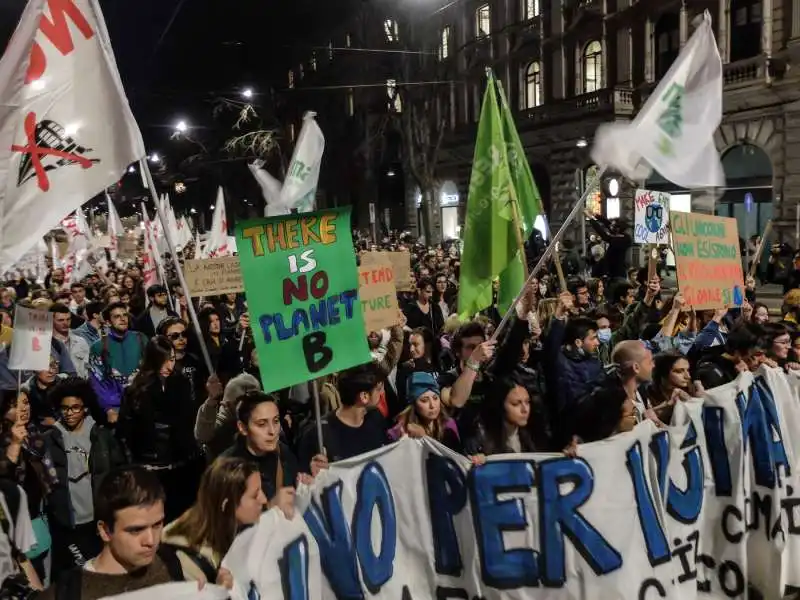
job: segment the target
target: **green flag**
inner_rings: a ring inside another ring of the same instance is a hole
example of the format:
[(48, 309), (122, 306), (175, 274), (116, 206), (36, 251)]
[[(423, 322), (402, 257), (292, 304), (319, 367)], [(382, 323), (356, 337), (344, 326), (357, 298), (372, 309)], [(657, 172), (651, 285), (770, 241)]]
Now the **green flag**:
[[(527, 241), (533, 231), (536, 218), (543, 213), (541, 198), (535, 182), (504, 92), (501, 83), (497, 82), (503, 128), (503, 135), (506, 143), (508, 160), (512, 184), (516, 194), (512, 201), (516, 201), (519, 226), (522, 230), (522, 241)], [(522, 286), (514, 273), (512, 277), (505, 278), (501, 277), (498, 295), (498, 306), (508, 307), (519, 292)], [(521, 260), (526, 260), (522, 255)]]
[[(498, 104), (494, 77), (489, 73), (478, 129), (468, 197), (459, 288), (459, 314), (467, 318), (492, 305), (493, 295), (492, 291), (493, 281), (498, 278), (510, 287), (515, 285), (518, 292), (524, 283), (524, 267), (520, 259), (510, 203), (515, 194), (511, 177), (506, 143), (503, 132), (504, 126)], [(504, 312), (509, 306), (510, 298), (505, 304), (499, 302), (498, 309)]]

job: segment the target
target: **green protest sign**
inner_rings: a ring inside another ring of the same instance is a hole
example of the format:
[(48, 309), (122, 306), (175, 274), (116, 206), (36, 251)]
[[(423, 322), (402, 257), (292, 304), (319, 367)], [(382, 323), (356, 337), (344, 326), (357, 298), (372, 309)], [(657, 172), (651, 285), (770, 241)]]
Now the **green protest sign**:
[(264, 390), (268, 393), (370, 361), (361, 306), (358, 300), (358, 276), (350, 228), (350, 208), (341, 208), (322, 211), (251, 220), (238, 224), (236, 230), (237, 245)]

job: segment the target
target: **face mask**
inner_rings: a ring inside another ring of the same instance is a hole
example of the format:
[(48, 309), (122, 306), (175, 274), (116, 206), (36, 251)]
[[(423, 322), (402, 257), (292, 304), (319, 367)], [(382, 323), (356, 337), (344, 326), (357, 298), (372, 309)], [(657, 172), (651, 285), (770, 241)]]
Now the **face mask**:
[(612, 333), (611, 328), (604, 328), (597, 331), (598, 338), (601, 343), (608, 343), (611, 341)]

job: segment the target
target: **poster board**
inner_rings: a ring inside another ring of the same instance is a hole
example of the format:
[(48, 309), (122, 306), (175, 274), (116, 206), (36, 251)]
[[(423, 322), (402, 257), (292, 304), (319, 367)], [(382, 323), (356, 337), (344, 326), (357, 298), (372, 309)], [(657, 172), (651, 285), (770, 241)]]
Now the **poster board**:
[(669, 244), (670, 203), (670, 195), (667, 193), (642, 189), (637, 189), (635, 193), (634, 210), (635, 219), (634, 226), (634, 244)]
[(128, 235), (119, 237), (119, 242), (117, 254), (118, 258), (122, 260), (135, 259), (137, 255), (138, 237), (132, 237)]
[(388, 252), (375, 251), (361, 253), (361, 265), (370, 267), (373, 263), (384, 264), (387, 259), (393, 268), (395, 280), (395, 287), (398, 292), (415, 291), (415, 286), (411, 271), (411, 256), (409, 252)]
[(13, 335), (8, 363), (8, 368), (14, 370), (25, 370), (41, 371), (49, 369), (53, 331), (53, 314), (46, 310), (33, 309), (18, 305), (15, 312)]
[(377, 261), (372, 263), (368, 266), (362, 264), (359, 270), (359, 298), (365, 323), (366, 333), (375, 332), (394, 326), (398, 319), (398, 311), (397, 294), (392, 265), (386, 257), (382, 263)]
[(202, 297), (241, 292), (245, 290), (238, 257), (234, 256), (199, 260), (186, 260), (184, 264), (184, 273), (189, 291), (190, 297)]
[(695, 310), (707, 310), (742, 306), (745, 291), (737, 223), (735, 219), (696, 213), (673, 212), (670, 216), (678, 285), (688, 305)]
[(349, 206), (315, 212), (249, 220), (237, 224), (236, 233), (242, 272), (261, 370), (264, 392), (270, 392), (302, 383), (370, 361), (361, 304), (358, 300), (358, 274), (352, 240)]

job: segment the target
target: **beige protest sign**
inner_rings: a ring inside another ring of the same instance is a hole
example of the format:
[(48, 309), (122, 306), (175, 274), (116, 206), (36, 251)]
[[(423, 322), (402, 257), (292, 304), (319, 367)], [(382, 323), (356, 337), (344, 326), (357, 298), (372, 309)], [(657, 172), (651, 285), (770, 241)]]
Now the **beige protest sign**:
[(117, 255), (120, 260), (135, 259), (137, 255), (138, 238), (126, 235), (118, 238), (118, 248)]
[(395, 281), (392, 266), (387, 258), (380, 262), (374, 262), (368, 266), (363, 264), (359, 268), (359, 297), (367, 333), (394, 326), (398, 319), (398, 308)]
[(385, 264), (387, 260), (392, 267), (394, 275), (395, 287), (397, 291), (414, 291), (415, 287), (412, 279), (411, 268), (410, 253), (406, 252), (366, 252), (361, 255), (361, 264), (365, 266), (371, 266), (374, 264)]
[(199, 297), (241, 292), (245, 291), (241, 273), (239, 257), (227, 257), (197, 260), (186, 260), (184, 266), (184, 272), (191, 297)]

